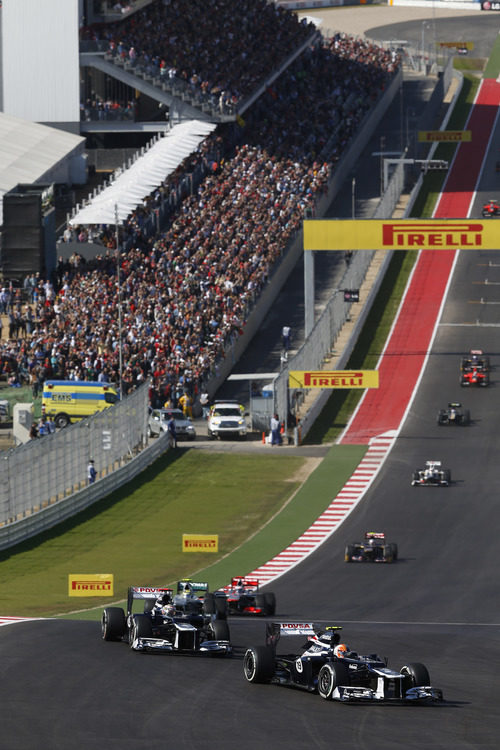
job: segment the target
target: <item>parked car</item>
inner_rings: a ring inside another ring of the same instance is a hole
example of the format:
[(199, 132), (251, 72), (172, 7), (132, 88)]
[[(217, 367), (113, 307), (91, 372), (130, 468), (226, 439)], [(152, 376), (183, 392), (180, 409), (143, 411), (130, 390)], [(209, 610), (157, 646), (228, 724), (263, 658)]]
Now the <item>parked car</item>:
[(150, 437), (158, 436), (163, 431), (168, 431), (168, 423), (173, 415), (175, 423), (177, 440), (195, 440), (196, 436), (196, 432), (193, 424), (190, 418), (186, 417), (180, 409), (172, 408), (164, 408), (160, 409), (150, 409), (148, 428), (148, 433)]

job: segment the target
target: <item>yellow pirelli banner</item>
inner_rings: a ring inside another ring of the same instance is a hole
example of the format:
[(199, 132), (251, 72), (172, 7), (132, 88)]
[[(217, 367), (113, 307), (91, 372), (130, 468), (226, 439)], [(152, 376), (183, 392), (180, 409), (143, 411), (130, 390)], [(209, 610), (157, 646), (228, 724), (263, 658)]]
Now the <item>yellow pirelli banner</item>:
[(431, 131), (418, 131), (418, 142), (470, 142), (472, 139), (472, 135), (470, 130), (459, 131), (443, 130), (435, 130)]
[(316, 219), (304, 220), (304, 250), (370, 250), (375, 249), (398, 250), (412, 250), (416, 249), (433, 250), (475, 249), (479, 250), (500, 249), (499, 224), (495, 219), (436, 219), (374, 220)]
[(474, 48), (474, 42), (470, 41), (464, 42), (438, 42), (438, 46), (442, 48), (450, 48), (465, 49), (468, 51), (472, 51)]
[(345, 370), (343, 371), (289, 371), (289, 388), (321, 388), (350, 389), (379, 388), (379, 374), (377, 370), (361, 371)]
[(182, 534), (182, 552), (218, 552), (218, 535), (216, 534), (205, 535), (201, 534)]
[(85, 597), (108, 596), (113, 596), (114, 592), (114, 578), (113, 574), (68, 574), (68, 596)]

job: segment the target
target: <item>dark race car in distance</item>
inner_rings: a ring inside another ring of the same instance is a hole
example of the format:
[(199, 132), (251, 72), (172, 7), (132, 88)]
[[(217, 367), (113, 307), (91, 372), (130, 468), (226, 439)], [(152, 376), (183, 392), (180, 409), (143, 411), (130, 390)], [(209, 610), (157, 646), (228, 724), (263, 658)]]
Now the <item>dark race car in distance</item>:
[(467, 356), (462, 357), (460, 369), (460, 384), (465, 387), (475, 385), (484, 387), (489, 385), (490, 379), (490, 368), (489, 357), (485, 355), (481, 349), (472, 349)]
[(439, 410), (437, 420), (438, 425), (470, 425), (470, 412), (466, 409), (462, 409), (462, 404), (458, 402), (450, 402), (446, 409)]
[(274, 593), (260, 591), (258, 579), (242, 576), (236, 576), (231, 579), (231, 583), (214, 592), (216, 597), (224, 594), (227, 604), (227, 610), (229, 615), (244, 614), (270, 616), (274, 616), (276, 611), (276, 598)]
[(397, 560), (398, 554), (398, 548), (396, 543), (387, 543), (384, 532), (365, 532), (365, 537), (363, 542), (348, 544), (345, 549), (345, 562), (364, 562), (391, 563)]
[(448, 486), (451, 482), (451, 474), (450, 470), (442, 468), (442, 461), (426, 461), (425, 469), (413, 471), (411, 486)]
[[(362, 655), (350, 650), (346, 644), (340, 644), (339, 627), (334, 626), (321, 630), (308, 623), (268, 623), (266, 630), (266, 645), (246, 648), (243, 665), (245, 679), (251, 683), (268, 683), (285, 686), (292, 686), (311, 692), (317, 692), (324, 699), (345, 702), (368, 702), (419, 703), (443, 700), (442, 690), (430, 686), (428, 669), (420, 662), (408, 662), (397, 672), (387, 667), (387, 660), (374, 654)], [(307, 635), (307, 641), (302, 647), (302, 653), (278, 654), (276, 648), (281, 635)]]
[[(131, 586), (128, 590), (126, 614), (121, 607), (105, 607), (101, 622), (102, 638), (107, 641), (124, 641), (135, 651), (158, 653), (180, 652), (185, 653), (201, 653), (221, 656), (231, 654), (232, 648), (227, 620), (218, 618), (216, 614), (210, 614), (204, 611), (203, 602), (199, 608), (181, 592), (174, 597), (172, 589), (149, 586)], [(143, 613), (133, 613), (134, 600), (144, 600)]]

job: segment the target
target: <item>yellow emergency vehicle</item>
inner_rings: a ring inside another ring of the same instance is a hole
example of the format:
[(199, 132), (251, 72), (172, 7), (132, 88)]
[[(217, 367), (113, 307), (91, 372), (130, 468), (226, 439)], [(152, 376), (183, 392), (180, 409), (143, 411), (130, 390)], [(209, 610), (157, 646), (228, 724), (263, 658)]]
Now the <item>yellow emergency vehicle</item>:
[(116, 403), (119, 399), (118, 393), (111, 384), (91, 381), (75, 381), (49, 380), (44, 382), (42, 398), (42, 414), (52, 417), (57, 427), (61, 428), (108, 408)]

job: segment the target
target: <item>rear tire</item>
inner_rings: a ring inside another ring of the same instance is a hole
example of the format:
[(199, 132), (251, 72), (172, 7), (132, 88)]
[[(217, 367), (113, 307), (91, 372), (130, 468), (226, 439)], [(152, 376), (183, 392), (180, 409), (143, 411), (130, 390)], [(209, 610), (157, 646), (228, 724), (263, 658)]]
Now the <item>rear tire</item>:
[(70, 420), (68, 415), (63, 413), (59, 414), (57, 414), (54, 421), (57, 428), (61, 429), (66, 427), (70, 424)]
[(266, 615), (267, 611), (266, 602), (264, 594), (256, 594), (255, 597), (255, 607), (261, 610), (261, 615)]
[(392, 551), (393, 560), (396, 561), (398, 558), (398, 545), (395, 543), (390, 543), (390, 545), (389, 545)]
[(346, 665), (338, 662), (328, 662), (321, 667), (318, 677), (318, 692), (321, 697), (326, 700), (331, 700), (334, 690), (339, 686), (350, 686), (349, 670)]
[(275, 668), (274, 648), (267, 646), (255, 646), (247, 649), (244, 656), (243, 663), (244, 676), (248, 682), (255, 683), (269, 683), (274, 674)]
[(444, 470), (444, 477), (445, 481), (449, 484), (451, 483), (451, 471), (449, 470)]
[(401, 668), (400, 672), (404, 677), (404, 690), (407, 690), (413, 687), (424, 686), (430, 686), (430, 677), (427, 668), (421, 663), (409, 663)]
[(462, 417), (462, 425), (469, 425), (470, 423), (470, 411), (468, 410), (464, 410)]
[(118, 641), (122, 639), (126, 631), (126, 619), (123, 609), (116, 607), (109, 607), (104, 609), (102, 616), (101, 623), (102, 638), (106, 641)]
[(355, 549), (354, 545), (347, 545), (345, 549), (345, 557), (344, 555), (345, 562), (350, 563), (352, 562), (352, 558), (354, 554), (355, 550)]
[(216, 614), (216, 608), (215, 597), (213, 593), (206, 593), (203, 602), (203, 613), (209, 615)]
[(265, 603), (266, 607), (266, 614), (269, 616), (274, 616), (276, 611), (276, 598), (274, 593), (269, 592), (264, 594)]

